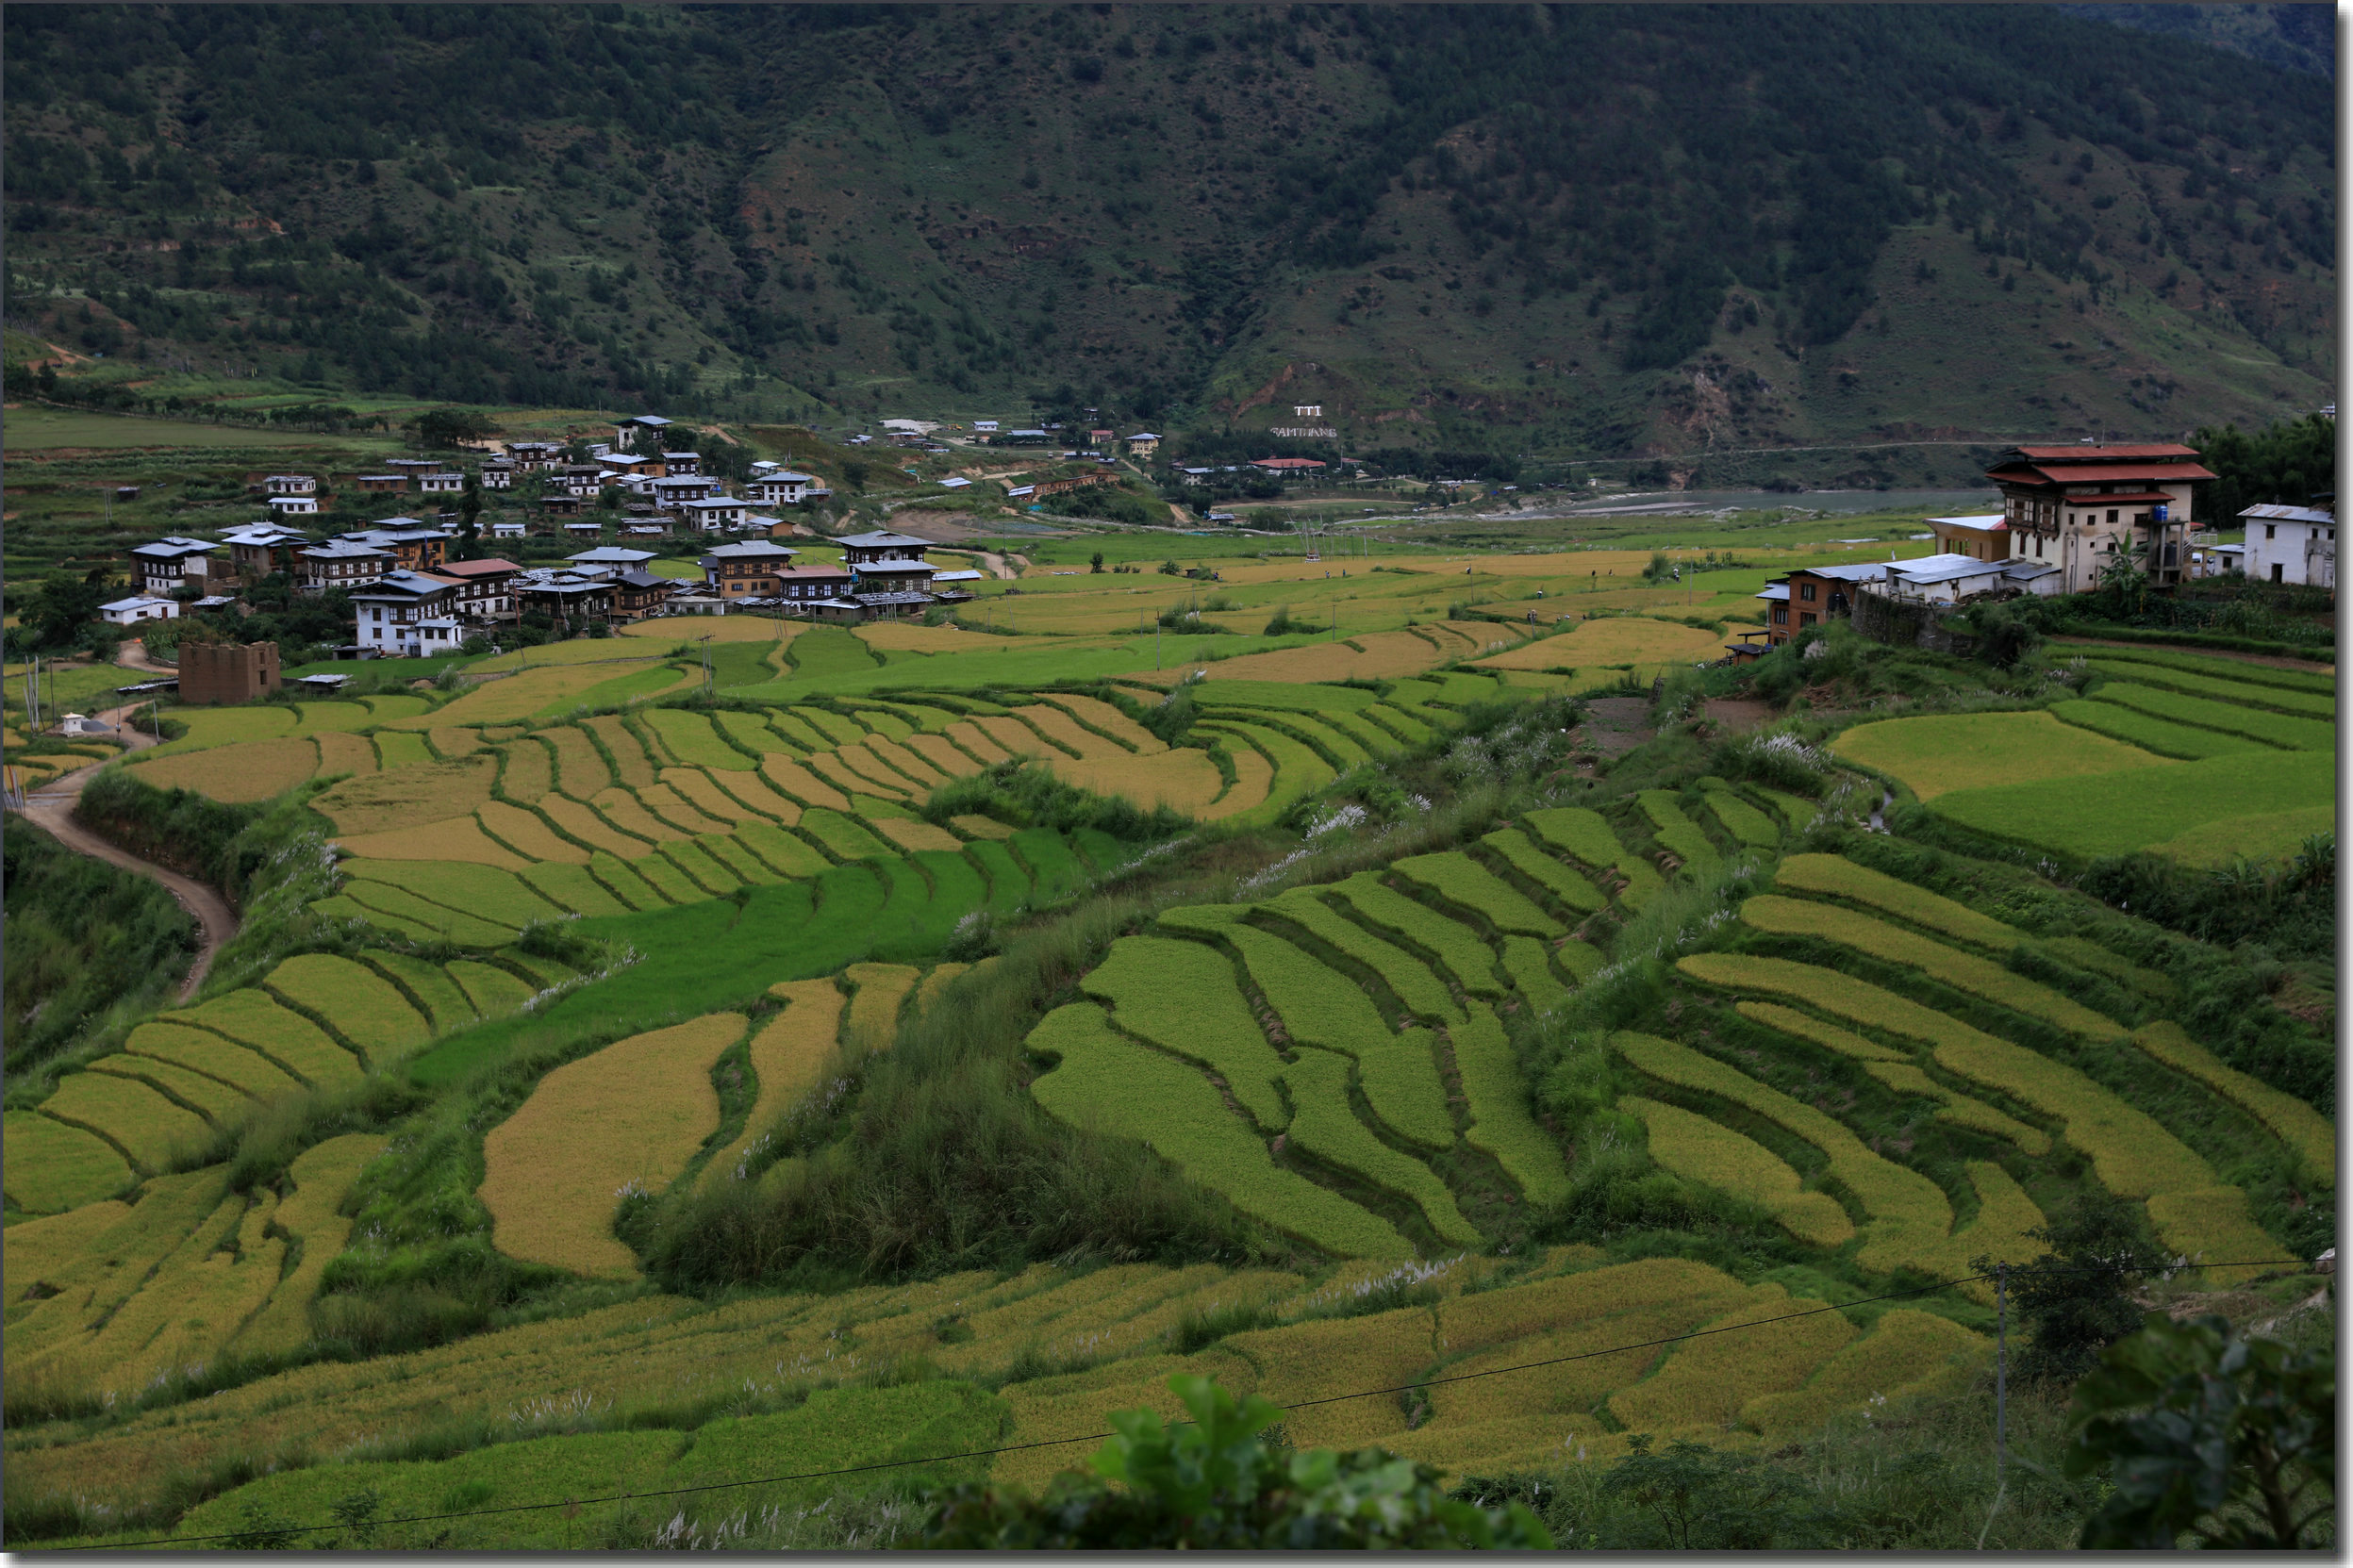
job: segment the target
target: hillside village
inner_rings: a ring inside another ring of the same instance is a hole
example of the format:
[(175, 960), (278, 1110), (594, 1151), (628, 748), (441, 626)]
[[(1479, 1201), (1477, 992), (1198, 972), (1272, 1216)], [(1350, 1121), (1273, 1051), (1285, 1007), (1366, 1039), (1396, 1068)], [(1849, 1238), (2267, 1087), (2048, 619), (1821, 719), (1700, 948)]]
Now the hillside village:
[[(240, 588), (280, 575), (303, 597), (333, 596), (349, 609), (351, 636), (337, 658), (427, 657), (492, 650), (528, 621), (561, 637), (671, 616), (754, 614), (837, 624), (953, 616), (986, 574), (969, 565), (931, 563), (935, 541), (886, 529), (827, 535), (810, 525), (836, 493), (825, 480), (771, 460), (743, 460), (738, 480), (705, 473), (699, 453), (672, 448), (681, 427), (657, 415), (620, 419), (605, 439), (487, 441), (444, 458), (386, 458), (379, 472), (324, 477), (364, 510), (434, 497), (431, 518), (397, 514), (321, 538), (301, 524), (338, 499), (315, 473), (270, 473), (250, 483), (268, 519), (223, 528), (217, 539), (170, 536), (130, 549), (124, 572), (132, 592), (100, 606), (100, 620), (127, 630), (189, 614), (237, 615)], [(1998, 513), (1923, 519), (1934, 549), (1923, 558), (1812, 568), (1765, 586), (1760, 639), (1729, 646), (1729, 662), (1753, 659), (1872, 594), (1901, 604), (1956, 609), (2013, 597), (2091, 593), (2122, 561), (2142, 563), (2155, 586), (2241, 577), (2333, 590), (2334, 498), (2305, 507), (2261, 502), (2224, 520), (2195, 516), (2194, 488), (2217, 477), (2189, 446), (2109, 443), (2013, 447), (1985, 475), (2003, 499)], [(991, 483), (1006, 508), (1036, 511), (1047, 497), (1119, 484), (1123, 466), (1152, 463), (1160, 437), (1093, 428), (1086, 446), (1060, 450), (1056, 477)], [(1053, 443), (1060, 429), (1006, 429), (982, 419), (953, 448), (933, 438), (934, 421), (885, 421), (886, 438), (900, 449), (962, 463), (982, 447)], [(495, 553), (502, 540), (579, 543), (553, 563), (526, 566)], [(657, 573), (652, 565), (676, 541), (700, 541), (699, 578)], [(1270, 456), (1243, 466), (1285, 480), (1310, 479), (1322, 461)], [(1215, 470), (1164, 464), (1159, 477), (1171, 487), (1210, 480)], [(215, 700), (249, 698), (273, 686), (257, 673), (217, 691)], [(970, 473), (942, 472), (929, 482), (949, 494), (974, 490)], [(826, 542), (840, 558), (803, 561), (795, 538)], [(2224, 527), (2245, 531), (2246, 543), (2222, 543)]]

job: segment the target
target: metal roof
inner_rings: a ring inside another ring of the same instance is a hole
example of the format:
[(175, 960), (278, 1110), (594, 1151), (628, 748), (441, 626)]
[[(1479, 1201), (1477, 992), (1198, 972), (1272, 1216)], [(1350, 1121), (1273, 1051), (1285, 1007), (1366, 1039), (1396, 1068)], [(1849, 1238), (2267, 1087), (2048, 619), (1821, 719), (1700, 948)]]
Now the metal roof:
[(2079, 443), (2065, 446), (2022, 445), (2010, 450), (2030, 462), (2056, 462), (2067, 464), (2137, 459), (2181, 458), (2194, 461), (2200, 455), (2196, 449), (2175, 443), (2101, 445)]
[(1933, 526), (1961, 527), (1983, 532), (2007, 531), (2008, 525), (2006, 519), (2000, 514), (1932, 518), (1923, 520)]
[(2309, 508), (2272, 503), (2261, 503), (2242, 509), (2240, 518), (2255, 518), (2274, 521), (2292, 521), (2333, 526), (2337, 520), (2332, 513)]
[(913, 547), (919, 551), (931, 549), (931, 541), (887, 531), (878, 531), (859, 535), (840, 536), (836, 542), (847, 548), (867, 549), (880, 549), (897, 547)]

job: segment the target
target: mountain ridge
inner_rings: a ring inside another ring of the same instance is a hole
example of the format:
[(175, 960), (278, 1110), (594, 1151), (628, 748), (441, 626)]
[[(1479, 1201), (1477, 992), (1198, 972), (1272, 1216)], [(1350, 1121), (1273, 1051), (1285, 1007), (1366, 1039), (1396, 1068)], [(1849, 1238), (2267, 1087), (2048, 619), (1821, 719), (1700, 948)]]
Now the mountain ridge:
[(2203, 46), (2025, 8), (1208, 7), (690, 8), (238, 8), (239, 17), (62, 6), (8, 15), (11, 320), (91, 351), (263, 365), (327, 391), (389, 389), (461, 402), (667, 406), (755, 417), (1014, 414), (1069, 405), (1309, 454), (1333, 442), (1273, 436), (1300, 422), (1261, 391), (1324, 406), (1341, 443), (1619, 455), (1845, 439), (2179, 432), (2302, 412), (2328, 398), (2334, 359), (2333, 110), (2327, 84)]

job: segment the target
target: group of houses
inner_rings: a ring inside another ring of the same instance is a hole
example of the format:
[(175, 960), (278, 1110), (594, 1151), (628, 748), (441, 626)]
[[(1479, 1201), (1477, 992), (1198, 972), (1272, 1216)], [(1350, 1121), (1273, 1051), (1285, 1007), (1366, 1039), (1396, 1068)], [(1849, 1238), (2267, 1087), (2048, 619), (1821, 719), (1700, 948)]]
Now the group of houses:
[(750, 611), (840, 621), (907, 618), (970, 601), (976, 569), (940, 570), (925, 559), (926, 540), (883, 531), (842, 537), (842, 563), (799, 563), (800, 551), (767, 537), (720, 544), (701, 558), (702, 581), (663, 576), (651, 570), (655, 551), (604, 545), (572, 554), (559, 567), (529, 567), (503, 558), (452, 559), (455, 530), (399, 516), (319, 542), (273, 521), (232, 531), (217, 542), (174, 536), (131, 551), (138, 594), (103, 605), (100, 619), (121, 626), (177, 618), (184, 609), (232, 608), (237, 586), (280, 571), (290, 575), (299, 593), (343, 591), (354, 611), (354, 638), (347, 651), (359, 656), (426, 656), (448, 652), (536, 613), (565, 624), (621, 624), (659, 615)]
[[(1899, 604), (1950, 607), (2022, 594), (2051, 595), (2091, 592), (2119, 565), (2128, 565), (2158, 587), (2240, 572), (2252, 581), (2333, 589), (2335, 529), (2332, 494), (2312, 506), (2255, 504), (2239, 513), (2246, 542), (2224, 545), (2193, 520), (2193, 486), (2217, 477), (2190, 447), (2168, 443), (2109, 445), (2088, 441), (2070, 446), (2013, 447), (1988, 473), (2003, 498), (2000, 513), (1926, 519), (1937, 552), (1922, 559), (1809, 567), (1771, 580), (1758, 598), (1765, 602), (1765, 644), (1777, 647), (1831, 618), (1852, 615), (1857, 598), (1867, 592)], [(1732, 648), (1735, 658), (1764, 652), (1748, 643)]]

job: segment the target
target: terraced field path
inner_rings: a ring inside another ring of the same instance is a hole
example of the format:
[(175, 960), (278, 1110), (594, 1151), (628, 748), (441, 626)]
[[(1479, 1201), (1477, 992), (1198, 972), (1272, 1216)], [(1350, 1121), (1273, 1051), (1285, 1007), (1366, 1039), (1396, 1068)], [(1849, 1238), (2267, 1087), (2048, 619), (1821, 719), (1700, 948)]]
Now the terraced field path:
[[(81, 825), (73, 815), (83, 788), (105, 761), (95, 761), (85, 767), (58, 776), (27, 795), (24, 815), (68, 849), (159, 882), (199, 923), (201, 943), (180, 989), (178, 1001), (192, 999), (221, 949), (237, 934), (241, 921), (217, 891), (200, 882), (132, 855)], [(129, 751), (154, 746), (156, 738), (130, 727), (127, 721), (142, 703), (133, 703), (99, 714), (97, 718), (112, 727)]]

